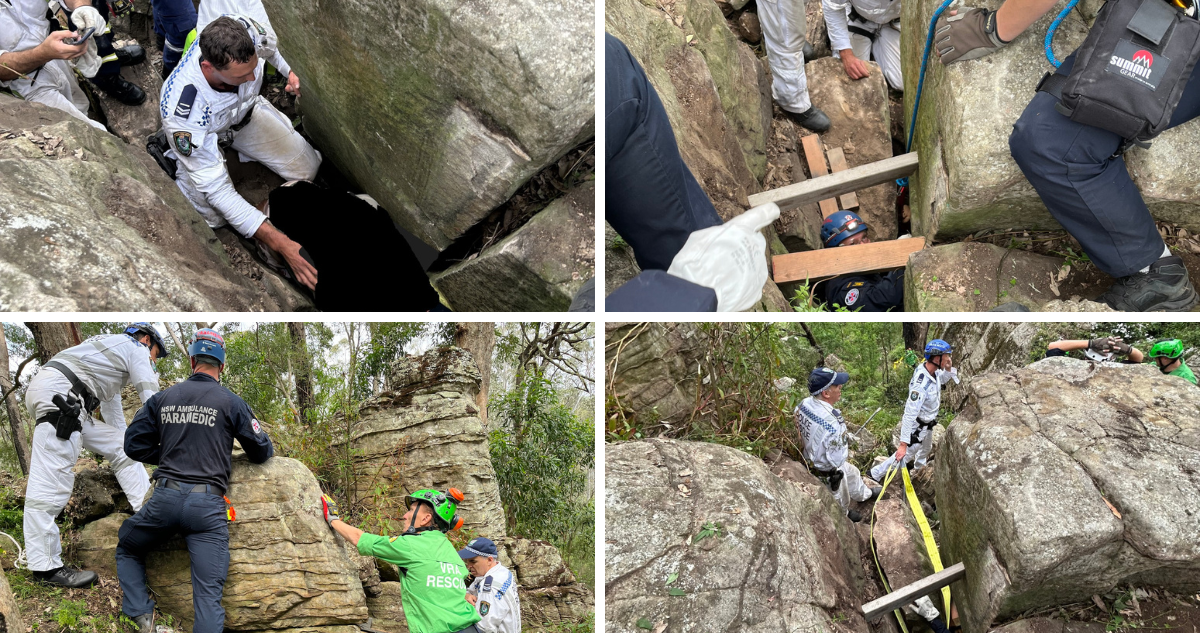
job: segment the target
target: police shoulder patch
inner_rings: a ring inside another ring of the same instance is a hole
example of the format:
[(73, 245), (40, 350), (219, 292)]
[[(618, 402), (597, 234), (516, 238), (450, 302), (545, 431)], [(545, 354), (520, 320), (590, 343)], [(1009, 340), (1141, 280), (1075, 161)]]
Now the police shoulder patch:
[(920, 395), (918, 391), (915, 390), (911, 392), (910, 396), (910, 400), (915, 401), (920, 397)]
[(174, 116), (185, 120), (190, 117), (198, 91), (195, 85), (189, 83), (182, 91), (174, 112)]
[(486, 616), (490, 610), (490, 606), (489, 602), (485, 601), (481, 601), (479, 605), (479, 614), (482, 616)]
[(194, 148), (190, 132), (180, 131), (173, 134), (174, 147), (182, 156), (190, 156)]
[(248, 18), (253, 25), (256, 29), (259, 35), (266, 35), (266, 31), (264, 27), (252, 18)]

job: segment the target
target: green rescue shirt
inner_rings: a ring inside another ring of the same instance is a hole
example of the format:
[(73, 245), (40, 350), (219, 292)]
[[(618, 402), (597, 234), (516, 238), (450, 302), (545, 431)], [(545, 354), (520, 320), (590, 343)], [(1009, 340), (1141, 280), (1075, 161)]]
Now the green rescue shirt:
[(358, 541), (357, 547), (360, 555), (377, 557), (401, 567), (401, 590), (404, 613), (411, 633), (455, 633), (480, 621), (480, 617), (473, 606), (466, 601), (465, 579), (469, 572), (457, 552), (444, 533), (436, 530), (429, 530), (413, 535), (387, 537), (364, 533)]
[(1171, 371), (1168, 375), (1180, 376), (1195, 385), (1197, 384), (1197, 379), (1193, 372), (1185, 363), (1181, 362), (1180, 366), (1175, 370)]

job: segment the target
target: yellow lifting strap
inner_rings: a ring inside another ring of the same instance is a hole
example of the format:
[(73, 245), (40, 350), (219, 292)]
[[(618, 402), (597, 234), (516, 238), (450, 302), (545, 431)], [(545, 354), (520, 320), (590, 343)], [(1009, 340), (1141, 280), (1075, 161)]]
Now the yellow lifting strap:
[[(914, 489), (907, 469), (902, 463), (889, 470), (883, 482), (881, 491), (872, 507), (870, 537), (870, 546), (876, 568), (885, 591), (889, 593), (892, 591), (881, 567), (875, 545), (874, 530), (876, 519), (875, 507), (898, 471), (902, 473), (906, 498), (920, 528), (926, 549), (935, 573), (942, 571), (943, 567), (935, 540)], [(950, 623), (951, 594), (949, 586), (942, 588), (944, 607), (943, 612), (948, 627)], [(908, 633), (902, 610), (897, 608), (893, 612), (903, 633)]]

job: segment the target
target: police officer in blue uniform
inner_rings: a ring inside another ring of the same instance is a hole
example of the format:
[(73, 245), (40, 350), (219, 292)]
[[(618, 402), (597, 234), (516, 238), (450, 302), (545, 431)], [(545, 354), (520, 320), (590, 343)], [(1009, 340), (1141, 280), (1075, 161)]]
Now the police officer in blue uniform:
[[(1048, 92), (1038, 91), (1015, 124), (1009, 140), (1011, 154), (1052, 215), (1079, 243), (1097, 267), (1118, 280), (1098, 299), (1118, 311), (1187, 311), (1199, 300), (1182, 260), (1167, 248), (1121, 154), (1124, 139), (1110, 131), (1073, 121), (1055, 109), (1059, 99)], [(997, 10), (969, 8), (948, 11), (937, 22), (935, 47), (943, 63), (974, 59), (993, 52), (1010, 42), (1055, 5), (1055, 0), (1038, 0), (1024, 3), (1004, 3)], [(1200, 78), (1193, 72), (1169, 121), (1168, 130), (1200, 116)], [(1069, 76), (1076, 60), (1073, 53), (1057, 68), (1056, 75)]]
[[(866, 274), (841, 276), (822, 282), (826, 308), (832, 310), (835, 306), (865, 312), (904, 311), (904, 279), (905, 269), (901, 268), (886, 274)], [(866, 234), (868, 227), (857, 214), (851, 211), (841, 210), (827, 217), (822, 225), (821, 238), (826, 248), (871, 243)]]
[(142, 463), (157, 465), (153, 495), (143, 508), (121, 525), (116, 552), (117, 571), (123, 594), (122, 612), (136, 622), (140, 633), (153, 633), (154, 602), (148, 594), (144, 559), (152, 549), (177, 534), (185, 536), (191, 561), (195, 620), (192, 633), (221, 633), (224, 628), (224, 612), (221, 601), (229, 563), (229, 541), (225, 497), (230, 478), (233, 440), (237, 439), (252, 463), (264, 463), (274, 454), (272, 443), (246, 403), (218, 382), (226, 358), (222, 335), (210, 329), (197, 330), (189, 344), (188, 352), (194, 374), (187, 380), (155, 394), (140, 409), (125, 435), (125, 452)]

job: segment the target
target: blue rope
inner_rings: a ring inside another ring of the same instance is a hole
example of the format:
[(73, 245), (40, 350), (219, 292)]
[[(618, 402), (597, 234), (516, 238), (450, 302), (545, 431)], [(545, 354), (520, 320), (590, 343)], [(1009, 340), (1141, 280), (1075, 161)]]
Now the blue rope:
[[(924, 48), (917, 89), (906, 146), (906, 153), (911, 151), (913, 136), (917, 122), (917, 118), (926, 70), (936, 26), (937, 21), (945, 9), (955, 0), (944, 0), (932, 16)], [(901, 178), (896, 181), (900, 187), (907, 186), (907, 178)]]
[(1062, 63), (1055, 56), (1052, 49), (1053, 37), (1057, 28), (1071, 10), (1075, 7), (1079, 0), (1071, 0), (1066, 6), (1057, 16), (1048, 29), (1044, 41), (1045, 55), (1049, 62), (1057, 69)]

